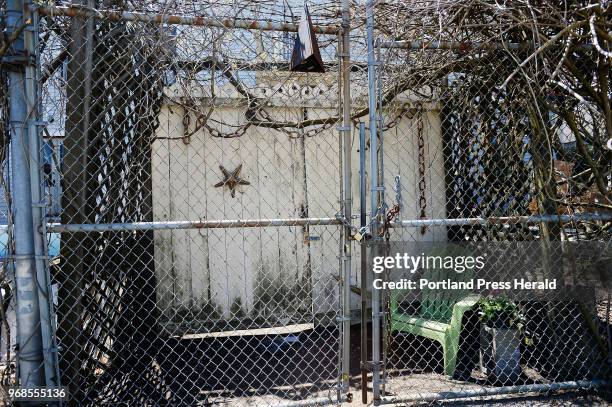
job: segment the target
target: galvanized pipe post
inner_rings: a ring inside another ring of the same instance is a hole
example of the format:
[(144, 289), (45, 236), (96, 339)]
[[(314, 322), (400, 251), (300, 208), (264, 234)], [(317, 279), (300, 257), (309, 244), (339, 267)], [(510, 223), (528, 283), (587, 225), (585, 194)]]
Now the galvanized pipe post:
[(342, 0), (342, 18), (341, 33), (342, 41), (340, 54), (342, 75), (342, 125), (339, 130), (342, 138), (343, 154), (343, 182), (342, 207), (345, 224), (343, 247), (343, 262), (342, 291), (343, 298), (342, 359), (341, 373), (342, 391), (347, 395), (349, 391), (350, 357), (350, 331), (351, 327), (350, 308), (351, 251), (352, 239), (351, 223), (352, 219), (352, 198), (351, 129), (351, 104), (350, 81), (350, 12), (348, 0)]
[[(13, 199), (12, 206), (14, 246), (14, 262), (16, 293), (16, 315), (17, 321), (19, 382), (21, 387), (45, 386), (43, 349), (40, 325), (40, 312), (38, 296), (34, 236), (34, 223), (32, 205), (32, 186), (30, 178), (30, 166), (32, 165), (28, 132), (32, 118), (28, 108), (28, 100), (26, 86), (26, 65), (30, 71), (33, 62), (25, 47), (25, 36), (23, 32), (12, 45), (12, 52), (14, 57), (23, 57), (22, 61), (13, 65), (8, 75), (9, 83), (10, 105), (9, 111), (11, 134), (12, 193)], [(6, 24), (9, 35), (27, 24), (24, 15), (24, 0), (7, 0)]]
[[(149, 222), (82, 224), (72, 224), (50, 223), (46, 225), (46, 231), (50, 233), (81, 232), (108, 232), (154, 230), (175, 230), (258, 227), (277, 227), (317, 225), (321, 226), (342, 225), (343, 221), (337, 218), (280, 218), (276, 219), (240, 219), (184, 221), (159, 221)], [(477, 218), (461, 218), (447, 219), (443, 218), (425, 219), (408, 219), (388, 223), (389, 228), (419, 228), (425, 226), (448, 226), (506, 224), (532, 224), (544, 222), (565, 222), (606, 221), (612, 220), (612, 213), (581, 213), (569, 215), (539, 215)], [(6, 230), (5, 226), (0, 225), (0, 230)]]
[(410, 396), (390, 396), (382, 398), (382, 404), (396, 404), (417, 403), (456, 400), (475, 398), (492, 397), (487, 400), (491, 404), (498, 400), (493, 398), (494, 396), (513, 395), (525, 395), (528, 393), (550, 393), (556, 391), (586, 389), (590, 389), (601, 387), (610, 386), (610, 381), (597, 379), (595, 380), (587, 380), (545, 383), (526, 384), (495, 387), (483, 387), (479, 388), (454, 391), (445, 391), (429, 393), (424, 393), (420, 392)]
[(60, 386), (57, 347), (55, 335), (55, 320), (53, 306), (53, 299), (45, 233), (46, 222), (44, 210), (45, 208), (43, 183), (41, 177), (42, 164), (41, 159), (41, 124), (40, 120), (41, 104), (41, 98), (39, 97), (38, 80), (40, 73), (40, 59), (38, 53), (38, 14), (26, 5), (25, 10), (26, 19), (31, 20), (31, 29), (24, 31), (25, 48), (27, 52), (33, 59), (33, 64), (27, 64), (25, 68), (26, 79), (25, 83), (28, 117), (28, 137), (30, 154), (29, 164), (32, 198), (33, 234), (37, 284), (40, 314), (40, 326), (42, 341), (46, 386)]
[(379, 195), (379, 202), (386, 202), (385, 191), (384, 172), (384, 133), (383, 129), (384, 125), (383, 106), (383, 80), (382, 73), (381, 50), (379, 46), (379, 40), (373, 43), (374, 46), (376, 59), (375, 60), (377, 68), (374, 72), (377, 72), (376, 80), (377, 94), (377, 107), (376, 122), (378, 130), (377, 134), (378, 138), (378, 185), (382, 188)]
[[(376, 122), (378, 130), (377, 136), (378, 138), (378, 184), (380, 188), (379, 195), (379, 204), (386, 202), (385, 190), (384, 150), (384, 140), (383, 97), (383, 81), (381, 51), (378, 40), (374, 44), (374, 48), (376, 52), (377, 78), (376, 76), (377, 96), (377, 108)], [(386, 325), (384, 307), (386, 298), (383, 296), (380, 300), (381, 308), (379, 326), (383, 326), (383, 341), (381, 350), (380, 377), (381, 377), (379, 390), (382, 396), (385, 394), (385, 366), (386, 362), (384, 332)], [(384, 218), (385, 214), (380, 215)]]
[[(361, 354), (360, 358), (362, 401), (363, 404), (367, 404), (367, 374), (368, 348), (367, 334), (368, 330), (367, 326), (368, 320), (367, 310), (368, 310), (366, 293), (368, 292), (367, 279), (367, 245), (363, 241), (360, 246), (361, 251), (360, 256), (360, 268), (361, 308), (361, 329), (360, 346)], [(360, 177), (360, 231), (364, 232), (367, 224), (366, 209), (367, 204), (366, 199), (366, 174), (365, 170), (366, 164), (366, 136), (365, 123), (359, 122), (359, 147), (360, 169), (359, 175)]]
[[(370, 156), (371, 210), (372, 238), (374, 242), (372, 249), (372, 256), (375, 256), (378, 249), (378, 225), (380, 215), (377, 210), (380, 206), (381, 188), (378, 183), (379, 173), (378, 159), (377, 110), (376, 63), (374, 45), (374, 0), (368, 0), (366, 7), (367, 44), (369, 115), (370, 143)], [(371, 364), (374, 405), (378, 405), (380, 401), (380, 300), (378, 290), (372, 289), (372, 359)]]
[[(36, 5), (39, 15), (54, 16), (65, 16), (75, 18), (90, 19), (95, 18), (100, 20), (149, 23), (175, 25), (210, 27), (225, 29), (237, 29), (288, 32), (297, 32), (299, 24), (261, 20), (248, 20), (221, 18), (216, 18), (212, 16), (196, 16), (176, 15), (129, 11), (124, 11), (97, 9), (90, 7), (84, 8), (77, 4), (69, 6)], [(334, 25), (313, 25), (314, 32), (318, 34), (327, 34), (334, 35), (339, 33), (341, 29)]]
[[(520, 50), (533, 51), (538, 47), (534, 43), (529, 41), (521, 43), (497, 42), (475, 42), (453, 41), (439, 41), (417, 40), (403, 40), (401, 41), (384, 41), (379, 44), (380, 48), (402, 49), (415, 50), (454, 50), (463, 52), (474, 51), (483, 51), (502, 50), (513, 51)], [(592, 44), (579, 44), (572, 46), (572, 50), (579, 51), (589, 51), (596, 47)], [(562, 44), (550, 44), (552, 48), (564, 47), (566, 45)]]

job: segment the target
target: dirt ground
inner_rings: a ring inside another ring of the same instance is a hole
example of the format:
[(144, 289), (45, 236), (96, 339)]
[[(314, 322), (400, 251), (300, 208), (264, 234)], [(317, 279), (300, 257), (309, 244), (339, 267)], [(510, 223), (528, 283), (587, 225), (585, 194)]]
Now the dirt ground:
[[(394, 396), (401, 399), (413, 397), (428, 393), (473, 390), (477, 390), (486, 387), (495, 387), (479, 376), (478, 369), (474, 369), (470, 377), (461, 380), (451, 379), (441, 374), (442, 368), (441, 362), (442, 356), (441, 349), (436, 349), (436, 345), (432, 342), (423, 341), (422, 346), (414, 346), (414, 341), (410, 347), (400, 341), (394, 345), (404, 349), (410, 349), (412, 363), (408, 362), (402, 366), (406, 370), (398, 371), (390, 371), (385, 384), (386, 396)], [(609, 391), (604, 399), (604, 394), (596, 394), (584, 391), (570, 391), (546, 394), (526, 393), (519, 396), (513, 395), (507, 395), (435, 402), (399, 402), (394, 405), (401, 406), (415, 406), (434, 405), (457, 406), (585, 406), (612, 405), (612, 399)], [(360, 375), (358, 369), (360, 357), (359, 334), (360, 326), (353, 326), (351, 341), (351, 383), (353, 390), (353, 402), (345, 405), (361, 405), (361, 392)], [(523, 376), (518, 384), (526, 384), (547, 381), (530, 368), (525, 368)], [(368, 388), (368, 404), (372, 405), (371, 381)], [(402, 354), (396, 348), (395, 355)], [(406, 338), (408, 342), (415, 338)]]
[[(331, 327), (303, 331), (293, 335), (230, 336), (195, 338), (158, 338), (144, 360), (141, 356), (134, 356), (140, 367), (135, 369), (128, 360), (120, 371), (109, 372), (99, 378), (102, 388), (93, 399), (93, 405), (134, 406), (207, 406), (218, 405), (253, 406), (297, 404), (318, 405), (315, 400), (322, 398), (335, 401), (338, 358), (338, 331)], [(423, 343), (423, 348), (408, 347), (400, 343), (398, 348), (406, 351), (404, 358), (408, 361), (405, 370), (391, 371), (386, 383), (387, 395), (402, 398), (425, 393), (477, 389), (491, 385), (475, 377), (452, 380), (441, 374), (441, 356), (433, 343)], [(509, 395), (495, 400), (483, 398), (442, 403), (446, 405), (492, 405), (515, 406), (572, 405), (612, 405), (601, 398), (585, 393), (574, 393), (535, 395), (520, 398)], [(355, 324), (351, 331), (351, 381), (352, 401), (345, 406), (361, 405), (360, 364), (360, 326)], [(371, 380), (368, 385), (368, 403), (372, 403)], [(398, 405), (419, 405), (415, 401)], [(533, 378), (527, 378), (525, 383), (534, 382)]]
[[(293, 403), (308, 403), (319, 398), (336, 398), (335, 382), (337, 361), (337, 331), (326, 329), (302, 332), (299, 336), (299, 342), (277, 349), (274, 341), (270, 342), (269, 338), (256, 338), (233, 340), (227, 337), (222, 344), (211, 339), (203, 341), (180, 341), (167, 347), (166, 364), (173, 377), (174, 399), (199, 405), (221, 404), (242, 406), (283, 405)], [(481, 378), (473, 377), (462, 380), (449, 379), (438, 371), (442, 368), (431, 360), (441, 360), (441, 354), (436, 354), (435, 347), (425, 344), (426, 349), (434, 348), (433, 353), (423, 349), (415, 349), (420, 354), (410, 372), (390, 375), (387, 379), (387, 395), (400, 397), (413, 396), (426, 393), (478, 389), (488, 386)], [(442, 405), (565, 406), (610, 405), (597, 395), (578, 392), (567, 392), (545, 395), (532, 394), (516, 397), (512, 395), (436, 403)], [(356, 324), (351, 331), (351, 388), (353, 400), (345, 406), (361, 405), (360, 364), (360, 327)], [(523, 384), (541, 382), (536, 375), (527, 372)], [(428, 405), (428, 403), (406, 402), (396, 405)], [(372, 404), (371, 381), (368, 388), (368, 403)], [(315, 383), (309, 382), (312, 377), (319, 377)], [(198, 359), (189, 361), (185, 357)], [(255, 371), (252, 366), (260, 366)], [(255, 391), (253, 384), (259, 385)]]

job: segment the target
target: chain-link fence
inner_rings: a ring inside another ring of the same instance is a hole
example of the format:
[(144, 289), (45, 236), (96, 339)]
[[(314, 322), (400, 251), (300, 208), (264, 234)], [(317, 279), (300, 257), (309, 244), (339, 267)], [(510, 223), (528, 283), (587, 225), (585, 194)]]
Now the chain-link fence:
[[(572, 5), (561, 17), (558, 5), (545, 1), (535, 9), (527, 2), (508, 7), (494, 3), (450, 1), (415, 5), (412, 1), (378, 5), (374, 24), (379, 33), (379, 99), (407, 100), (404, 107), (382, 106), (383, 121), (401, 109), (410, 110), (411, 119), (378, 134), (385, 147), (380, 154), (380, 180), (389, 192), (381, 201), (397, 208), (389, 217), (379, 254), (416, 253), (436, 265), (421, 268), (415, 273), (389, 273), (391, 281), (406, 276), (417, 283), (417, 289), (386, 289), (383, 295), (383, 309), (381, 341), (381, 397), (384, 402), (441, 400), (540, 391), (561, 388), (595, 387), (609, 376), (609, 286), (597, 286), (573, 295), (585, 268), (609, 275), (609, 222), (600, 222), (599, 213), (610, 210), (610, 153), (605, 144), (610, 137), (609, 94), (610, 54), (596, 45), (604, 4)], [(438, 254), (459, 254), (496, 258), (491, 267), (449, 271), (435, 260)], [(514, 281), (558, 281), (564, 288), (530, 290)], [(386, 147), (402, 145), (399, 153)], [(566, 215), (567, 222), (560, 222), (558, 215)], [(485, 283), (509, 282), (508, 286)]]
[[(48, 41), (42, 56), (53, 69), (44, 84), (44, 110), (67, 113), (45, 140), (61, 140), (51, 147), (61, 170), (59, 202), (49, 205), (60, 208), (54, 237), (62, 241), (52, 276), (58, 285), (58, 333), (60, 370), (73, 398), (98, 405), (107, 403), (192, 405), (253, 400), (260, 405), (312, 399), (336, 400), (339, 366), (341, 302), (339, 296), (341, 224), (335, 217), (340, 208), (342, 157), (335, 126), (341, 125), (336, 27), (318, 35), (326, 72), (316, 76), (287, 70), (295, 35), (285, 30), (248, 30), (230, 26), (271, 16), (264, 5), (246, 2), (238, 12), (231, 3), (217, 9), (211, 22), (186, 21), (182, 24), (164, 25), (91, 15), (58, 18), (51, 15), (41, 21), (40, 32)], [(335, 6), (326, 4), (311, 8), (313, 15), (335, 11)], [(195, 4), (194, 14), (213, 12)]]
[[(575, 284), (584, 273), (606, 282), (609, 274), (611, 156), (610, 73), (609, 5), (595, 2), (563, 8), (551, 2), (505, 6), (483, 1), (390, 2), (308, 1), (309, 27), (303, 1), (219, 2), (57, 2), (53, 5), (0, 1), (4, 9), (0, 112), (3, 238), (1, 384), (67, 386), (70, 405), (315, 405), (346, 402), (403, 403), (543, 393), (559, 390), (592, 389), (602, 397), (610, 374), (610, 287)], [(411, 252), (418, 256), (485, 257), (497, 259), (478, 273), (421, 267), (400, 275), (387, 265), (377, 272), (375, 258)], [(522, 292), (491, 287), (372, 288), (381, 275), (387, 280), (448, 282), (555, 279), (559, 286)], [(297, 34), (303, 41), (308, 26), (317, 40), (324, 73), (291, 70)]]

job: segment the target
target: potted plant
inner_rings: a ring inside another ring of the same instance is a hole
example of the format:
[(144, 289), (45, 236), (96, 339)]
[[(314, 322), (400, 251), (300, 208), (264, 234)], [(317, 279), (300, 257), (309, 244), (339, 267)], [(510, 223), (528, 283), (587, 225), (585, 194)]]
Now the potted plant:
[(484, 297), (479, 302), (479, 315), (481, 323), (480, 340), (480, 367), (483, 373), (490, 379), (505, 383), (514, 382), (521, 376), (520, 360), (521, 356), (520, 350), (521, 338), (525, 325), (525, 319), (517, 304), (507, 298), (499, 297)]

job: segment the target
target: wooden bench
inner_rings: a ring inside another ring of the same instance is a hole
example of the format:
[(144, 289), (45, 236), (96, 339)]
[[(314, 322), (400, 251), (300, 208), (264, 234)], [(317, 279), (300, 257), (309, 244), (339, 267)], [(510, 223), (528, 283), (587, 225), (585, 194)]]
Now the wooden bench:
[[(390, 298), (390, 304), (391, 326), (392, 332), (405, 332), (435, 340), (442, 345), (444, 358), (444, 374), (452, 377), (456, 367), (460, 335), (462, 327), (462, 319), (465, 312), (471, 310), (478, 301), (478, 296), (472, 295), (469, 290), (456, 290), (422, 289), (420, 305), (416, 315), (405, 314), (400, 308), (400, 297), (407, 291), (401, 290), (392, 290)], [(453, 270), (436, 269), (424, 271), (420, 278), (425, 278), (431, 281), (440, 281), (447, 279), (454, 281), (467, 281), (472, 279), (473, 274), (467, 270), (462, 273), (458, 273)], [(457, 255), (454, 248), (451, 255)]]

